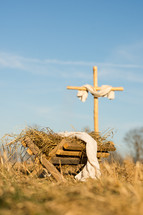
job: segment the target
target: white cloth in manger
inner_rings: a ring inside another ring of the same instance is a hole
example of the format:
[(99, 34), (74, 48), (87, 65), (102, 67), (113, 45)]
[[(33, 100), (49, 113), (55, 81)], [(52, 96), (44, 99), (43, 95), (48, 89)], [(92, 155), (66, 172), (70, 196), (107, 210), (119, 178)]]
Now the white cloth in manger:
[(96, 179), (100, 178), (101, 175), (99, 163), (97, 157), (97, 143), (90, 135), (85, 132), (59, 132), (58, 135), (65, 137), (77, 137), (79, 139), (83, 140), (86, 144), (86, 148), (87, 162), (86, 164), (80, 173), (75, 176), (76, 179), (81, 181), (85, 181), (87, 178), (91, 178)]

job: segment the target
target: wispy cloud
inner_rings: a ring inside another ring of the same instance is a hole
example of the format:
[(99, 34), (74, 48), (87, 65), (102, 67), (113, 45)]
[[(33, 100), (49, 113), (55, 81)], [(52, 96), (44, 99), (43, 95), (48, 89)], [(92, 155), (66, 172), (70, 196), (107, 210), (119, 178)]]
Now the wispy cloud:
[[(143, 64), (135, 64), (127, 63), (129, 64), (123, 63), (121, 64), (117, 63), (113, 63), (117, 61), (111, 56), (109, 57), (108, 62), (98, 62), (76, 61), (68, 61), (53, 59), (47, 59), (27, 58), (25, 57), (12, 54), (0, 52), (0, 69), (16, 69), (22, 71), (29, 72), (35, 74), (45, 75), (52, 76), (56, 76), (58, 73), (60, 77), (66, 78), (89, 79), (89, 72), (86, 72), (90, 69), (87, 67), (93, 67), (91, 66), (97, 65), (99, 68), (99, 76), (106, 78), (110, 78), (111, 80), (114, 74), (114, 79), (120, 78), (124, 78), (123, 77), (129, 81), (133, 81), (137, 82), (142, 83), (143, 78), (142, 75), (134, 72), (134, 69), (138, 70), (142, 70), (143, 68)], [(117, 50), (117, 55), (120, 56), (119, 59), (128, 54), (123, 53), (121, 50)], [(111, 63), (111, 59), (113, 60)], [(127, 52), (126, 49), (125, 52)], [(130, 70), (129, 72), (127, 71)]]
[(0, 53), (0, 67), (7, 68), (23, 69), (23, 64), (21, 58), (21, 57), (13, 55), (6, 53)]
[(0, 66), (3, 67), (12, 68), (27, 69), (26, 64), (32, 64), (47, 65), (51, 64), (56, 65), (71, 65), (88, 66), (92, 66), (96, 65), (100, 66), (116, 68), (143, 68), (143, 65), (135, 64), (119, 64), (108, 62), (96, 62), (78, 61), (68, 61), (53, 59), (43, 59), (43, 60), (35, 58), (28, 58), (20, 56), (7, 53), (4, 53), (0, 52)]

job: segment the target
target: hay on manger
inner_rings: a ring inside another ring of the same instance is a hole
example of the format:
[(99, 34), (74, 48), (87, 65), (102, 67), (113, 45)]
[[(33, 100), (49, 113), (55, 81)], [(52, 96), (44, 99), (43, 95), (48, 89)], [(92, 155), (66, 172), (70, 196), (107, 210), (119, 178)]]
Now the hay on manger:
[[(63, 175), (66, 175), (73, 174), (73, 175), (77, 174), (86, 163), (87, 159), (86, 155), (85, 144), (82, 140), (76, 138), (62, 137), (48, 128), (40, 130), (32, 128), (28, 128), (21, 132), (21, 134), (8, 145), (22, 145), (29, 155), (35, 160), (34, 167), (31, 172), (32, 176), (36, 175), (40, 175), (45, 169), (48, 173), (50, 172), (54, 178), (58, 181), (64, 180), (63, 179)], [(99, 159), (103, 158), (107, 158), (109, 155), (109, 151), (115, 151), (116, 149), (113, 142), (107, 140), (109, 135), (110, 136), (112, 132), (111, 130), (107, 130), (107, 131), (101, 134), (92, 132), (87, 133), (92, 136), (97, 142), (97, 156)], [(60, 172), (63, 174), (62, 176)]]

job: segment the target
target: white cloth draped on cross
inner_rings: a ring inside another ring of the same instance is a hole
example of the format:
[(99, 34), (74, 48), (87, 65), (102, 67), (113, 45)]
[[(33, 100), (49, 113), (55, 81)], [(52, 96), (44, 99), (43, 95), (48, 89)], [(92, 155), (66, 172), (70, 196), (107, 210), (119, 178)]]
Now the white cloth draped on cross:
[(88, 92), (90, 92), (95, 98), (102, 97), (107, 97), (107, 98), (112, 100), (113, 99), (115, 98), (115, 93), (116, 92), (112, 91), (112, 86), (107, 85), (103, 85), (101, 86), (101, 90), (99, 91), (97, 91), (90, 85), (87, 84), (82, 87), (84, 87), (87, 89), (83, 91), (81, 90), (78, 91), (77, 96), (82, 102), (85, 102), (88, 96)]

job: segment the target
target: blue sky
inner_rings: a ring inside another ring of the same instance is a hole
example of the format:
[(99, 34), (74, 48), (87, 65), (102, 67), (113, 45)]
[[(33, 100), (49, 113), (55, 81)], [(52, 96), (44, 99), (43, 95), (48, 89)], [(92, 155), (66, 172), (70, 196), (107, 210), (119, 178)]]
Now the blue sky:
[(93, 131), (93, 97), (90, 95), (85, 103), (81, 103), (76, 97), (76, 91), (70, 91), (66, 90), (66, 85), (81, 86), (87, 83), (93, 85), (92, 69), (94, 65), (98, 66), (98, 81), (99, 85), (106, 84), (114, 86), (124, 86), (124, 92), (116, 92), (116, 99), (113, 101), (109, 101), (105, 98), (99, 98), (99, 130), (103, 131), (108, 128), (113, 128), (115, 132), (114, 140), (118, 149), (124, 153), (125, 149), (123, 139), (126, 132), (133, 128), (143, 126), (143, 98), (142, 94), (143, 88), (143, 27), (142, 23), (143, 19), (143, 1), (128, 0), (124, 1), (102, 0), (91, 0), (87, 1), (83, 0), (74, 0), (70, 1), (64, 0), (20, 0), (0, 0), (0, 103), (0, 136), (12, 132), (19, 133), (26, 125), (30, 126), (49, 127), (56, 132), (65, 130), (69, 131), (74, 130), (79, 131), (88, 125)]

